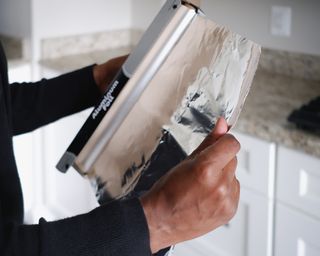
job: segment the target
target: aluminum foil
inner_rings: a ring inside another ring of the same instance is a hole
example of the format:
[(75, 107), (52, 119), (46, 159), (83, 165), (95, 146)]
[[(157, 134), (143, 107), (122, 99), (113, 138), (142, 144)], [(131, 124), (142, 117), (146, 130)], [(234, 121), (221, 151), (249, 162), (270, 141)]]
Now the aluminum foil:
[(100, 203), (105, 203), (111, 200), (141, 194), (150, 189), (152, 185), (168, 171), (180, 162), (197, 147), (214, 126), (217, 119), (221, 116), (225, 117), (230, 127), (234, 125), (240, 113), (249, 90), (257, 67), (260, 54), (260, 47), (256, 44), (222, 26), (218, 25), (202, 16), (197, 16), (193, 21), (173, 50), (156, 74), (140, 98), (97, 160), (91, 171), (86, 174), (92, 182)]

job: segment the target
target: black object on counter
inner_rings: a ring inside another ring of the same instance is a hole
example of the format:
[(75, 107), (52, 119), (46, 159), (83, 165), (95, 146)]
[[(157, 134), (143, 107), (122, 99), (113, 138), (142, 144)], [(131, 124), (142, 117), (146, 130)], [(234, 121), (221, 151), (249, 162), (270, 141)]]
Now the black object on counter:
[(306, 105), (303, 105), (300, 109), (293, 111), (288, 118), (288, 121), (295, 124), (298, 128), (318, 133), (320, 132), (320, 96), (315, 99), (311, 101)]

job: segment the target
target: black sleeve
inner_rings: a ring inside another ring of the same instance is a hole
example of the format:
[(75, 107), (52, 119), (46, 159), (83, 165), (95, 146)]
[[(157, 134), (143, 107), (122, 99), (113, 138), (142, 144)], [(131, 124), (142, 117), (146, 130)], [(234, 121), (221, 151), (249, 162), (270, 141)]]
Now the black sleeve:
[(41, 218), (39, 225), (10, 226), (4, 234), (11, 234), (7, 238), (5, 242), (6, 247), (4, 255), (27, 256), (121, 256), (151, 256), (148, 227), (142, 207), (139, 200), (135, 198), (125, 201), (116, 201), (107, 205), (97, 208), (90, 213), (54, 222), (47, 222)]
[(44, 79), (38, 82), (32, 83), (14, 83), (10, 85), (12, 110), (13, 130), (14, 135), (16, 135), (32, 131), (42, 126), (57, 120), (68, 115), (78, 112), (94, 105), (101, 96), (93, 77), (93, 66), (91, 66), (51, 79)]

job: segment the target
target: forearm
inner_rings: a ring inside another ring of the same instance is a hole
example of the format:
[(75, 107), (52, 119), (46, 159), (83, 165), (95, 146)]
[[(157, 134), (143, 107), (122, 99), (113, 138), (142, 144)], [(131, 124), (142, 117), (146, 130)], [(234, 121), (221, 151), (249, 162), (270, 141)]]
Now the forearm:
[(103, 64), (90, 66), (49, 80), (44, 79), (35, 83), (25, 83), (21, 84), (15, 83), (10, 87), (13, 115), (13, 129), (15, 135), (31, 131), (42, 126), (57, 120), (58, 119), (78, 112), (94, 105), (99, 99), (115, 76), (124, 61), (126, 60), (127, 56), (123, 56), (110, 60)]
[(10, 86), (11, 96), (12, 111), (13, 127), (13, 131), (15, 135), (31, 131), (42, 126), (55, 121), (61, 118), (78, 112), (94, 105), (98, 100), (101, 95), (95, 82), (93, 75), (93, 65), (52, 79), (44, 79), (35, 83), (25, 83), (21, 84), (15, 83)]
[(55, 255), (64, 256), (77, 256), (98, 255), (111, 256), (115, 255), (128, 256), (147, 256), (151, 255), (149, 241), (148, 229), (142, 208), (138, 199), (133, 199), (125, 201), (118, 201), (98, 208), (87, 214), (53, 222), (40, 221), (39, 225), (27, 226), (16, 226), (6, 227), (6, 249), (3, 249), (10, 255), (14, 255), (51, 256)]

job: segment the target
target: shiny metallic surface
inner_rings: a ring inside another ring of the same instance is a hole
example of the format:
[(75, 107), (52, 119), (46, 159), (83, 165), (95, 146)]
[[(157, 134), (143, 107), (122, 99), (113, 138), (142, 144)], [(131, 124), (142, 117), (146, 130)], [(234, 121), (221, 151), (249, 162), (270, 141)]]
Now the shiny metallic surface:
[(248, 93), (258, 64), (260, 53), (260, 47), (256, 44), (207, 19), (201, 13), (197, 14), (194, 10), (182, 5), (178, 9), (177, 13), (143, 60), (114, 104), (110, 111), (104, 118), (86, 145), (75, 160), (77, 170), (91, 181), (101, 203), (133, 195), (140, 195), (146, 191), (171, 168), (180, 162), (197, 147), (214, 126), (217, 120), (221, 116), (225, 117), (230, 127), (234, 126), (240, 113)]
[(124, 89), (116, 100), (108, 114), (103, 120), (75, 161), (75, 165), (77, 170), (82, 173), (87, 173), (92, 169), (94, 164), (121, 124), (140, 97), (143, 92), (175, 46), (196, 15), (195, 10), (182, 6), (181, 6), (172, 19), (161, 34), (160, 34), (158, 39), (143, 60), (134, 73)]
[[(137, 67), (142, 61), (143, 59), (150, 50), (157, 39), (164, 29), (181, 8), (182, 2), (179, 0), (169, 0), (164, 3), (162, 8), (158, 14), (153, 21), (149, 28), (144, 34), (140, 42), (134, 50), (130, 55), (127, 60), (123, 66), (123, 70), (127, 77), (131, 77), (134, 73)], [(189, 8), (190, 10), (194, 12), (194, 8)]]
[[(234, 125), (240, 113), (249, 90), (257, 67), (260, 54), (260, 47), (254, 43), (232, 32), (226, 28), (218, 25), (201, 16), (197, 16), (193, 21), (170, 53), (138, 100), (95, 162), (92, 169), (85, 174), (95, 185), (97, 196), (101, 203), (133, 194), (138, 195), (149, 189), (152, 184), (186, 156), (194, 150), (214, 126), (218, 117), (222, 116), (226, 118), (231, 128)], [(176, 154), (176, 158), (170, 160), (170, 156)]]
[[(261, 48), (250, 41), (238, 35), (231, 33), (225, 37), (220, 53), (210, 64), (199, 69), (196, 79), (190, 85), (186, 96), (181, 106), (176, 112), (171, 124), (166, 127), (180, 144), (187, 154), (190, 154), (201, 142), (214, 126), (219, 117), (225, 117), (231, 129), (235, 124), (242, 109), (247, 95), (248, 95), (255, 71), (257, 67)], [(209, 43), (205, 41), (201, 42), (205, 45)]]

